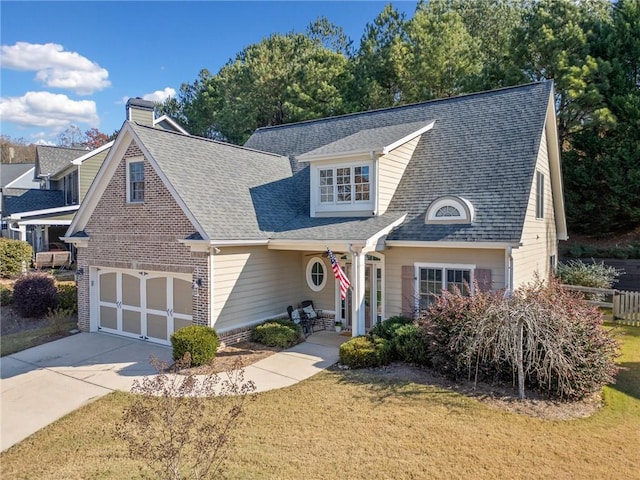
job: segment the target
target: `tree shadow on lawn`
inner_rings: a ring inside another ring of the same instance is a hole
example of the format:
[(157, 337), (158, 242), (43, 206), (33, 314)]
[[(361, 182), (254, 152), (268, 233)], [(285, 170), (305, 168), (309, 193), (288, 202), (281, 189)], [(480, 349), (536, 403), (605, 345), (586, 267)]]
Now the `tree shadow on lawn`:
[[(636, 399), (640, 399), (640, 362), (636, 361), (629, 361), (627, 362), (621, 362), (617, 364), (620, 369), (616, 379), (616, 383), (608, 385), (613, 389), (630, 396)], [(634, 349), (632, 344), (630, 347), (632, 350), (629, 360), (637, 360), (640, 353), (640, 347), (636, 345), (640, 343), (640, 327), (626, 327), (622, 330), (615, 327), (613, 333), (617, 340), (623, 344), (626, 340), (636, 344)]]
[(350, 370), (344, 370), (334, 367), (329, 369), (339, 376), (338, 382), (342, 384), (359, 385), (364, 386), (374, 396), (367, 396), (370, 402), (379, 404), (393, 398), (403, 398), (408, 399), (429, 396), (444, 407), (455, 408), (465, 407), (464, 397), (460, 395), (465, 389), (470, 391), (474, 388), (456, 384), (446, 377), (428, 370), (400, 363), (395, 363), (386, 367)]
[(620, 369), (617, 376), (615, 384), (609, 385), (611, 388), (630, 396), (636, 399), (640, 399), (640, 362), (625, 362), (618, 364)]

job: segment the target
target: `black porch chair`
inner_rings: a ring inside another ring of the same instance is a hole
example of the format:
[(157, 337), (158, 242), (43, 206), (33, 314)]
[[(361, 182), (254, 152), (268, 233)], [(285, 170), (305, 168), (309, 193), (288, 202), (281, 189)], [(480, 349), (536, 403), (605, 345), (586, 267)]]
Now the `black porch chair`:
[(299, 311), (295, 309), (291, 306), (287, 306), (287, 311), (290, 320), (295, 323), (300, 325), (303, 331), (305, 338), (312, 333), (311, 325), (308, 319), (303, 315), (301, 315)]
[(312, 332), (316, 332), (316, 326), (318, 330), (323, 330), (326, 328), (324, 322), (320, 317), (319, 312), (316, 310), (312, 300), (305, 300), (300, 303), (301, 309), (301, 313), (308, 321), (311, 327)]

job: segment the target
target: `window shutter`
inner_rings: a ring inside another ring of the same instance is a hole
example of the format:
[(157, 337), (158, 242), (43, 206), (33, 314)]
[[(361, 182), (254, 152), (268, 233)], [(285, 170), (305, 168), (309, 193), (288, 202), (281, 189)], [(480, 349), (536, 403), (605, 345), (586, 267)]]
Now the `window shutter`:
[(402, 266), (402, 281), (401, 285), (402, 305), (402, 315), (409, 318), (413, 318), (415, 315), (415, 295), (414, 268), (411, 264), (407, 266)]
[(491, 273), (492, 275), (491, 269), (476, 269), (474, 273), (476, 282), (478, 287), (481, 292), (490, 292), (492, 284), (491, 277)]

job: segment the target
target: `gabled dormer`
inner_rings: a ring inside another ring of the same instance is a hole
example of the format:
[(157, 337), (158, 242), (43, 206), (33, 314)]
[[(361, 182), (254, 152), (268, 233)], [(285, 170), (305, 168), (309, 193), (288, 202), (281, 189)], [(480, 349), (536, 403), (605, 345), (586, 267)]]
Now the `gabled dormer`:
[(422, 134), (433, 128), (435, 121), (423, 121), (390, 126), (364, 129), (299, 156), (297, 160), (310, 163), (310, 217), (362, 217), (382, 215), (387, 209)]

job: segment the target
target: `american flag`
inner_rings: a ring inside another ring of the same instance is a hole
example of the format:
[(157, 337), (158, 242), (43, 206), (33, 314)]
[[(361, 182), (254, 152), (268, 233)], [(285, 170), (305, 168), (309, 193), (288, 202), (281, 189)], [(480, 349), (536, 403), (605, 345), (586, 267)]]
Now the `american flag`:
[(327, 247), (328, 256), (331, 262), (333, 272), (335, 277), (339, 282), (340, 286), (341, 298), (345, 299), (346, 294), (347, 290), (350, 286), (350, 282), (346, 275), (337, 261), (332, 251)]

